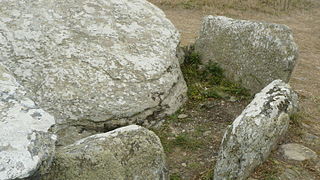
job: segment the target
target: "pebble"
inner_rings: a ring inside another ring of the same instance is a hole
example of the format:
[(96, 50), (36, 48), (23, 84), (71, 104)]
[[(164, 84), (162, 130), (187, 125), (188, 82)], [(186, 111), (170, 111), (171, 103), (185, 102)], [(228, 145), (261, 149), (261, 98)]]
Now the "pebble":
[(179, 116), (178, 114), (178, 119), (183, 119), (188, 117), (188, 115), (186, 114), (180, 114)]
[(282, 145), (280, 148), (282, 152), (284, 158), (290, 160), (301, 161), (315, 159), (317, 158), (317, 154), (312, 150), (300, 144), (293, 143), (289, 143), (289, 144)]
[(203, 134), (203, 136), (207, 136), (211, 134), (211, 131), (205, 131)]
[(237, 98), (233, 96), (232, 95), (229, 99), (230, 102), (236, 102), (237, 100)]
[(184, 167), (186, 167), (188, 165), (185, 163), (180, 164)]

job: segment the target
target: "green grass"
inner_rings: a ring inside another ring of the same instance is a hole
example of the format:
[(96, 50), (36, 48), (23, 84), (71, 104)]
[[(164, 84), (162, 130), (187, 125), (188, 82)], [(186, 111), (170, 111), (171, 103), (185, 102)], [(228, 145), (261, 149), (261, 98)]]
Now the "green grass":
[(212, 167), (210, 168), (198, 179), (203, 180), (212, 180), (212, 178), (214, 174), (214, 169), (213, 171), (214, 167)]
[(166, 153), (171, 153), (175, 148), (179, 148), (186, 151), (195, 151), (199, 149), (205, 145), (207, 143), (205, 138), (201, 138), (207, 127), (206, 125), (197, 126), (195, 130), (195, 131), (187, 133), (183, 132), (176, 134), (171, 133), (171, 131), (170, 127), (173, 127), (178, 124), (184, 123), (188, 123), (194, 119), (190, 118), (179, 119), (178, 116), (180, 114), (180, 110), (174, 114), (167, 117), (166, 118), (166, 122), (158, 129), (153, 129), (153, 130), (161, 140), (163, 146)]
[(224, 75), (224, 71), (217, 63), (211, 62), (205, 65), (201, 64), (201, 56), (195, 52), (192, 46), (186, 53), (184, 64), (181, 67), (183, 73), (188, 86), (188, 96), (191, 101), (202, 101), (208, 98), (227, 98), (231, 96), (235, 96), (239, 98), (246, 98), (250, 96), (249, 91), (242, 87), (238, 84), (230, 81), (226, 79)]
[(171, 141), (172, 145), (176, 147), (180, 147), (185, 150), (195, 150), (201, 147), (203, 143), (204, 142), (200, 141), (192, 136), (192, 134), (182, 133), (183, 134), (179, 134), (175, 139)]
[(194, 151), (200, 148), (204, 145), (205, 142), (196, 138), (195, 134), (191, 133), (183, 133), (176, 135), (169, 133), (170, 132), (166, 129), (162, 129), (160, 130), (153, 130), (159, 137), (161, 141), (164, 148), (165, 152), (169, 153), (173, 151), (176, 148), (180, 148), (187, 151)]
[(301, 127), (301, 122), (304, 116), (301, 112), (297, 112), (290, 115), (291, 124), (297, 127)]
[(180, 175), (176, 174), (172, 174), (171, 176), (170, 174), (170, 180), (181, 180), (182, 179)]

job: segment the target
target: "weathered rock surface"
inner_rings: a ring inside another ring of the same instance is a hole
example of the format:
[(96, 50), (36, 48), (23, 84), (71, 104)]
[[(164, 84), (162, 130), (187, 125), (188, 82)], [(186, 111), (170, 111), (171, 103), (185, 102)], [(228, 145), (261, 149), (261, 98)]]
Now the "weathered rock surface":
[(252, 93), (256, 93), (274, 80), (279, 79), (288, 82), (297, 59), (298, 55), (298, 49), (293, 40), (292, 31), (285, 25), (274, 24), (241, 20), (237, 20), (221, 16), (208, 16), (204, 18), (200, 35), (195, 44), (195, 49), (202, 56), (202, 60), (206, 63), (209, 61), (217, 62), (225, 71), (226, 76), (230, 79), (241, 83), (243, 87), (248, 88)]
[(25, 96), (25, 92), (23, 88), (6, 69), (1, 63), (0, 66), (0, 179), (3, 180), (9, 179), (24, 178), (32, 176), (38, 171), (41, 164), (44, 172), (50, 165), (54, 151), (55, 136), (48, 132), (49, 128), (54, 124), (54, 118), (43, 110), (36, 106), (34, 102)]
[(103, 179), (126, 180), (163, 179), (167, 179), (168, 173), (165, 162), (165, 155), (159, 138), (152, 132), (142, 127), (135, 125), (130, 125), (107, 133), (94, 135), (78, 141), (75, 143), (58, 150), (51, 173), (44, 179), (50, 179), (54, 180), (58, 179), (79, 180), (99, 180)]
[(317, 153), (312, 150), (300, 144), (292, 143), (287, 144), (281, 145), (280, 150), (282, 153), (284, 158), (288, 160), (301, 161), (315, 159), (317, 158)]
[(58, 124), (77, 125), (93, 128), (98, 126), (104, 128), (111, 128), (136, 122), (140, 124), (146, 117), (173, 113), (184, 102), (186, 91), (186, 86), (181, 73), (178, 60), (176, 56), (176, 50), (179, 43), (179, 33), (161, 10), (145, 0), (99, 0), (95, 1), (83, 0), (43, 0), (27, 1), (5, 0), (0, 2), (0, 53), (1, 61), (9, 68), (28, 91), (28, 95), (43, 108), (55, 116)]
[(297, 110), (297, 95), (287, 84), (280, 80), (276, 80), (271, 83), (255, 96), (254, 100), (247, 106), (240, 116), (236, 118), (232, 125), (228, 127), (223, 138), (215, 168), (214, 177), (215, 180), (228, 179), (235, 179), (239, 180), (246, 179), (254, 169), (266, 159), (277, 142), (286, 132), (289, 124), (289, 115)]

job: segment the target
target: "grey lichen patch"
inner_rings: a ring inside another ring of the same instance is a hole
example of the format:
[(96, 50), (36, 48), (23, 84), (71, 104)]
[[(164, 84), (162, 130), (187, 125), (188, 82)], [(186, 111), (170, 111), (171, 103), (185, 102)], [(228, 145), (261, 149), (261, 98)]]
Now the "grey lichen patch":
[(296, 93), (286, 84), (280, 80), (276, 80), (271, 83), (255, 96), (254, 100), (247, 106), (240, 116), (236, 118), (232, 125), (229, 126), (226, 131), (221, 145), (218, 159), (215, 167), (214, 176), (214, 180), (227, 179), (246, 179), (254, 169), (256, 167), (266, 160), (271, 151), (275, 146), (280, 138), (282, 138), (287, 131), (290, 119), (289, 116), (297, 111), (298, 105), (298, 99)]
[[(177, 110), (185, 101), (186, 86), (181, 73), (178, 60), (176, 56), (176, 50), (179, 43), (179, 33), (161, 10), (144, 0), (107, 1), (103, 0), (93, 1), (84, 0), (58, 1), (47, 0), (43, 1), (36, 0), (31, 2), (24, 0), (17, 2), (8, 0), (0, 3), (0, 57), (5, 57), (1, 61), (9, 68), (28, 91), (28, 95), (43, 108), (55, 116), (59, 124), (72, 123), (77, 126), (77, 121), (84, 120), (99, 122), (110, 122), (108, 126), (114, 126), (118, 119), (127, 119), (126, 121), (132, 123), (140, 118), (130, 118), (138, 113), (142, 120), (149, 115), (148, 110), (161, 111), (160, 115), (169, 114)], [(154, 94), (161, 94), (160, 98), (154, 98)]]
[(202, 56), (205, 63), (211, 61), (216, 62), (225, 70), (226, 76), (230, 79), (241, 83), (244, 87), (249, 89), (253, 94), (258, 92), (267, 85), (276, 79), (280, 79), (286, 82), (288, 82), (298, 57), (298, 48), (293, 39), (292, 32), (290, 28), (284, 25), (261, 22), (238, 20), (220, 16), (208, 16), (204, 18), (200, 35), (195, 45), (196, 49)]
[(159, 138), (152, 132), (144, 128), (135, 125), (131, 125), (111, 131), (107, 133), (94, 135), (78, 141), (75, 143), (58, 150), (55, 161), (50, 173), (43, 179), (69, 179), (71, 180), (98, 179), (167, 179), (168, 174), (166, 165), (164, 152)]
[(0, 151), (8, 151), (17, 150), (9, 144), (2, 146), (0, 146)]
[(55, 150), (55, 143), (56, 137), (48, 132), (38, 131), (34, 130), (36, 131), (34, 131), (28, 135), (28, 141), (29, 139), (30, 143), (28, 146), (28, 150), (32, 158), (37, 158), (42, 157), (41, 162), (40, 168), (37, 173), (40, 174), (44, 174), (47, 172), (51, 165), (54, 156)]
[[(27, 97), (24, 89), (6, 69), (1, 63), (0, 66), (0, 77), (6, 77), (4, 78), (0, 78), (0, 138), (0, 179), (6, 180), (7, 179), (19, 179), (31, 177), (35, 173), (43, 173), (50, 165), (51, 160), (53, 156), (55, 140), (54, 135), (48, 132), (49, 128), (55, 123), (53, 116), (52, 116), (35, 105), (35, 103)], [(32, 115), (37, 114), (36, 118)], [(40, 166), (43, 171), (39, 170)]]

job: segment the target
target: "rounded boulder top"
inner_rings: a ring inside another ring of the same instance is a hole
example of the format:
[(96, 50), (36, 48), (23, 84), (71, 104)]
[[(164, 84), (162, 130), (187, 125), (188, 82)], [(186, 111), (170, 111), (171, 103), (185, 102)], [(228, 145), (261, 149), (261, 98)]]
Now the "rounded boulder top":
[(94, 1), (82, 0), (72, 0), (68, 1), (60, 0), (23, 0), (19, 1), (5, 0), (0, 3), (0, 56), (4, 63), (28, 91), (29, 96), (43, 108), (54, 115), (59, 123), (72, 122), (79, 120), (88, 120), (96, 122), (102, 122), (122, 118), (130, 118), (138, 115), (140, 119), (156, 112), (170, 114), (180, 107), (184, 100), (186, 90), (186, 86), (181, 73), (178, 60), (176, 56), (176, 49), (179, 43), (179, 33), (173, 25), (165, 16), (161, 10), (145, 0), (98, 0)]

